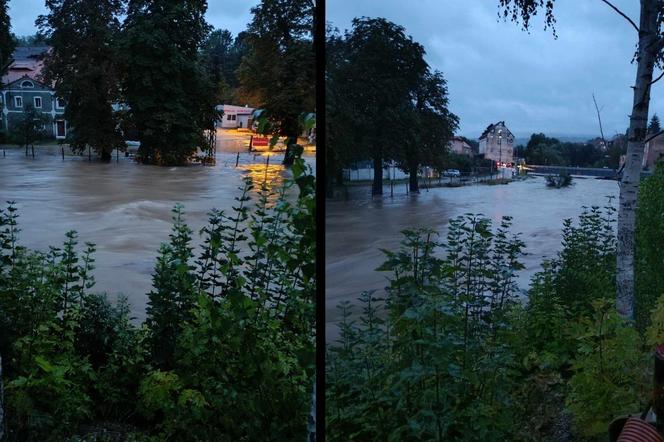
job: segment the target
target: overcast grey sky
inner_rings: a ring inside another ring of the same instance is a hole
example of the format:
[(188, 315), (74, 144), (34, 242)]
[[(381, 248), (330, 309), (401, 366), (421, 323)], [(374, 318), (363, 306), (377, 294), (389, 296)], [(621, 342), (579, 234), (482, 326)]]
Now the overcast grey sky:
[[(216, 28), (223, 28), (231, 31), (235, 35), (244, 30), (251, 19), (250, 9), (260, 1), (256, 0), (238, 0), (234, 1), (224, 0), (208, 0), (208, 10), (206, 17), (209, 23)], [(45, 4), (44, 0), (9, 0), (9, 12), (12, 24), (12, 30), (15, 34), (20, 36), (29, 35), (36, 33), (36, 29), (34, 23), (38, 15), (46, 12)]]
[[(542, 17), (536, 17), (529, 35), (512, 22), (497, 21), (499, 0), (327, 0), (327, 21), (342, 31), (350, 27), (352, 18), (361, 16), (384, 17), (405, 27), (407, 33), (424, 46), (429, 64), (443, 72), (448, 82), (451, 108), (460, 118), (461, 134), (476, 139), (489, 123), (503, 120), (518, 137), (539, 131), (556, 135), (600, 135), (592, 97), (594, 91), (599, 104), (603, 105), (602, 118), (606, 137), (627, 129), (636, 67), (630, 63), (637, 39), (636, 31), (621, 17), (599, 0), (559, 0), (555, 2), (557, 41), (550, 31), (544, 31)], [(638, 0), (614, 0), (614, 4), (639, 23)], [(664, 108), (664, 79), (653, 86), (651, 112)]]

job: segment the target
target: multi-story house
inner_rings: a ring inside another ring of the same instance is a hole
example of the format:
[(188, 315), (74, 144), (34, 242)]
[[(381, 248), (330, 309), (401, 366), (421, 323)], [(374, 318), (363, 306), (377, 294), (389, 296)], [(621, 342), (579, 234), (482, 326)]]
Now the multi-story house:
[(479, 153), (486, 158), (498, 163), (509, 164), (514, 163), (513, 150), (514, 136), (505, 125), (504, 120), (497, 123), (489, 125), (482, 134), (479, 139)]
[(463, 155), (472, 156), (473, 152), (472, 147), (465, 141), (463, 137), (455, 136), (449, 141), (449, 147), (450, 151), (458, 154)]
[(48, 51), (48, 47), (18, 47), (14, 53), (6, 74), (1, 78), (0, 101), (0, 130), (10, 134), (22, 118), (27, 107), (31, 106), (45, 115), (44, 133), (48, 137), (59, 139), (64, 139), (67, 134), (67, 123), (64, 118), (65, 106), (64, 100), (56, 96), (52, 87), (43, 83), (41, 77), (41, 72), (43, 65), (43, 56)]

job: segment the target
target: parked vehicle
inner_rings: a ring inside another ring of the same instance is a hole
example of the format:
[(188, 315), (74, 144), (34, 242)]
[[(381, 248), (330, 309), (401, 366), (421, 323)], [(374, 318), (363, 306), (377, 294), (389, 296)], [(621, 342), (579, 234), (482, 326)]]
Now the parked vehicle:
[(448, 177), (460, 177), (461, 175), (460, 171), (457, 169), (448, 169), (443, 172), (443, 176)]

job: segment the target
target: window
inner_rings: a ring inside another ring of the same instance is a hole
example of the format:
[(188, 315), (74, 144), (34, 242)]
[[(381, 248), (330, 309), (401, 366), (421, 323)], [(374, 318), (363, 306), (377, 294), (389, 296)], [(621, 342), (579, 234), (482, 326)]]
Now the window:
[(56, 97), (56, 108), (60, 109), (64, 109), (65, 107), (65, 102), (63, 99), (58, 97), (57, 99)]
[(23, 106), (23, 100), (21, 96), (16, 96), (15, 95), (14, 100), (15, 107), (20, 108), (24, 107)]
[(233, 119), (231, 117), (233, 116), (229, 115), (231, 114), (227, 115), (227, 121), (231, 121)]
[(34, 97), (34, 107), (37, 108), (42, 108), (42, 98), (40, 97)]
[(26, 80), (22, 82), (21, 85), (22, 88), (34, 88), (34, 84), (30, 81)]
[(236, 119), (236, 115), (231, 115), (232, 118), (231, 118), (234, 122)]

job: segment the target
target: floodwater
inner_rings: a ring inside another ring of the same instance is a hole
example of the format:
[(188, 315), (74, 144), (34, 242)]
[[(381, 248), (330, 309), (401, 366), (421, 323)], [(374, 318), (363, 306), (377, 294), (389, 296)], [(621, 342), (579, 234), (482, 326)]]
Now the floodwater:
[[(108, 293), (112, 298), (122, 293), (127, 296), (132, 308), (132, 314), (138, 321), (145, 318), (146, 295), (151, 289), (151, 277), (160, 243), (168, 241), (171, 227), (171, 210), (177, 202), (184, 204), (185, 219), (193, 231), (194, 244), (200, 244), (199, 230), (207, 222), (207, 213), (213, 208), (230, 210), (236, 196), (240, 195), (243, 176), (250, 175), (257, 184), (264, 181), (277, 185), (289, 173), (280, 165), (284, 155), (272, 154), (268, 165), (266, 155), (247, 153), (248, 138), (243, 135), (228, 134), (218, 130), (216, 166), (162, 167), (140, 165), (121, 155), (117, 163), (88, 162), (87, 158), (67, 155), (63, 161), (58, 147), (37, 148), (37, 158), (25, 157), (22, 150), (7, 149), (5, 157), (0, 150), (0, 203), (13, 199), (18, 207), (21, 245), (47, 252), (49, 245), (61, 245), (68, 230), (77, 230), (81, 247), (86, 240), (97, 245), (94, 291)], [(307, 153), (305, 159), (315, 171), (315, 156)], [(237, 152), (241, 152), (236, 169)]]
[(526, 268), (520, 272), (518, 283), (522, 290), (526, 289), (533, 274), (539, 270), (542, 259), (554, 257), (560, 247), (563, 219), (577, 217), (584, 207), (608, 205), (608, 196), (613, 196), (612, 205), (617, 208), (618, 182), (588, 178), (575, 178), (571, 187), (559, 189), (547, 188), (543, 177), (531, 177), (505, 185), (479, 185), (451, 188), (433, 188), (416, 195), (402, 193), (393, 197), (371, 198), (366, 196), (367, 188), (359, 195), (357, 189), (349, 201), (333, 201), (326, 204), (325, 248), (326, 268), (326, 340), (333, 341), (338, 335), (337, 321), (341, 320), (337, 305), (344, 300), (355, 301), (361, 292), (367, 290), (384, 290), (387, 274), (374, 271), (383, 261), (382, 249), (396, 249), (402, 238), (400, 232), (407, 228), (428, 227), (441, 233), (444, 241), (449, 219), (468, 213), (483, 214), (493, 220), (496, 227), (503, 216), (513, 216), (512, 232), (521, 232), (527, 254), (522, 260)]

